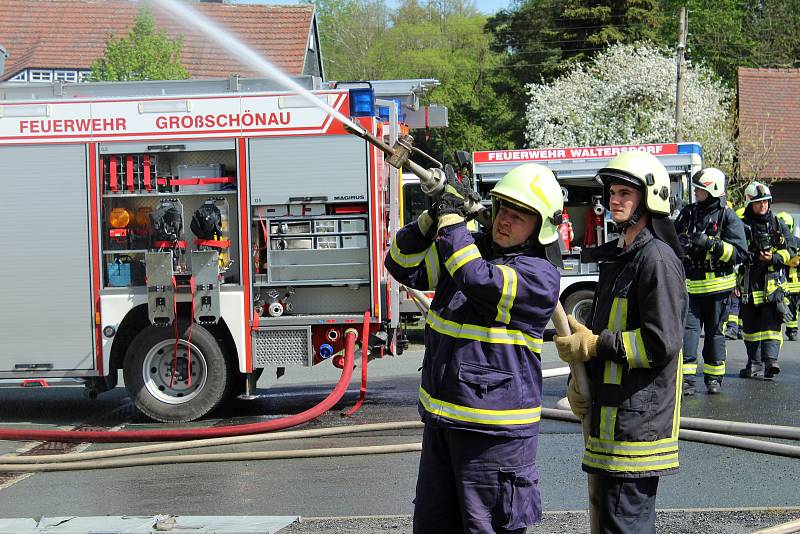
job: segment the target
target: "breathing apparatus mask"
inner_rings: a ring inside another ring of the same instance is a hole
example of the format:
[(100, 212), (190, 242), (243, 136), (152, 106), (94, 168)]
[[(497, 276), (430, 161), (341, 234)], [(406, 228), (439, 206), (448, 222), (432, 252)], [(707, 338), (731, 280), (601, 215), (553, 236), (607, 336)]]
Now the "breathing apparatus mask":
[(153, 230), (153, 237), (155, 241), (167, 242), (175, 244), (179, 241), (183, 231), (183, 220), (182, 207), (178, 201), (166, 200), (162, 200), (150, 216)]

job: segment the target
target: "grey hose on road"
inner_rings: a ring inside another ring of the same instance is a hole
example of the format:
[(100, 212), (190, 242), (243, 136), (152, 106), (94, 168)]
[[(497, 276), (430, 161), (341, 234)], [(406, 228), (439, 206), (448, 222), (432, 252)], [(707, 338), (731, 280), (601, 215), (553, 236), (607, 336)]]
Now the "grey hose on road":
[(227, 453), (160, 456), (84, 461), (61, 463), (51, 463), (27, 465), (17, 464), (0, 464), (0, 472), (44, 472), (86, 470), (131, 467), (153, 465), (216, 462), (309, 458), (414, 452), (420, 451), (422, 447), (421, 442), (400, 444), (354, 447), (293, 450), (237, 452)]
[(335, 435), (393, 430), (422, 428), (422, 421), (400, 421), (398, 422), (376, 423), (280, 432), (228, 437), (202, 439), (179, 442), (163, 443), (87, 452), (30, 456), (24, 456), (6, 455), (0, 456), (0, 464), (27, 464), (60, 463), (94, 460), (125, 456), (138, 455), (206, 447), (236, 445), (250, 443), (319, 437)]
[[(753, 439), (701, 431), (685, 429), (681, 428), (678, 438), (685, 441), (690, 441), (723, 446), (774, 455), (795, 458), (800, 458), (800, 446), (782, 444)], [(542, 408), (542, 417), (557, 420), (578, 423), (579, 419), (568, 410)]]

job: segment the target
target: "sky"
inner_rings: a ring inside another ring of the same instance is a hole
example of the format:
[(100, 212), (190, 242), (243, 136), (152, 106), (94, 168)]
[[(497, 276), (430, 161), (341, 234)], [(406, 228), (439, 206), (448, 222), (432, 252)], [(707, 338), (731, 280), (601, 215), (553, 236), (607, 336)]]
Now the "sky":
[[(493, 14), (499, 10), (509, 6), (509, 0), (474, 0), (477, 10), (488, 15)], [(299, 3), (298, 0), (224, 0), (228, 3), (252, 3), (275, 4), (290, 4)], [(394, 8), (397, 4), (397, 0), (386, 0), (388, 5)]]

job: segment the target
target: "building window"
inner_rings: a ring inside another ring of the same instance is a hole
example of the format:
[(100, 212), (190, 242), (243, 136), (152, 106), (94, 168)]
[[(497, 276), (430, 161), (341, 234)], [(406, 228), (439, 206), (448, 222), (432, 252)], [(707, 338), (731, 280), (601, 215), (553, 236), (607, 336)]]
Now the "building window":
[(54, 76), (55, 81), (73, 82), (77, 82), (78, 78), (78, 73), (75, 71), (55, 71)]
[(52, 81), (52, 71), (48, 70), (34, 69), (30, 69), (30, 76), (29, 80), (32, 82), (47, 82)]
[(10, 82), (26, 82), (27, 80), (27, 71), (23, 70), (13, 77), (8, 80)]
[(79, 82), (86, 82), (89, 77), (91, 76), (92, 72), (90, 71), (81, 71), (77, 74), (79, 74)]

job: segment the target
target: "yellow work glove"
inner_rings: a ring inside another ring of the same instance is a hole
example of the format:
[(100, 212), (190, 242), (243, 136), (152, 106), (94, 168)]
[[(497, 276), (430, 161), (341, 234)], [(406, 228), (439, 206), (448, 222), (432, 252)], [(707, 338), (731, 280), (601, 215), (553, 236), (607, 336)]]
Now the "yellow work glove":
[(568, 321), (572, 334), (568, 336), (555, 336), (554, 341), (560, 357), (564, 361), (568, 363), (579, 363), (584, 362), (596, 356), (597, 344), (599, 336), (595, 334), (571, 315), (568, 315)]
[(591, 407), (591, 399), (587, 392), (579, 392), (577, 388), (577, 381), (573, 378), (568, 385), (567, 396), (570, 406), (571, 411), (578, 417), (582, 419), (589, 411)]

